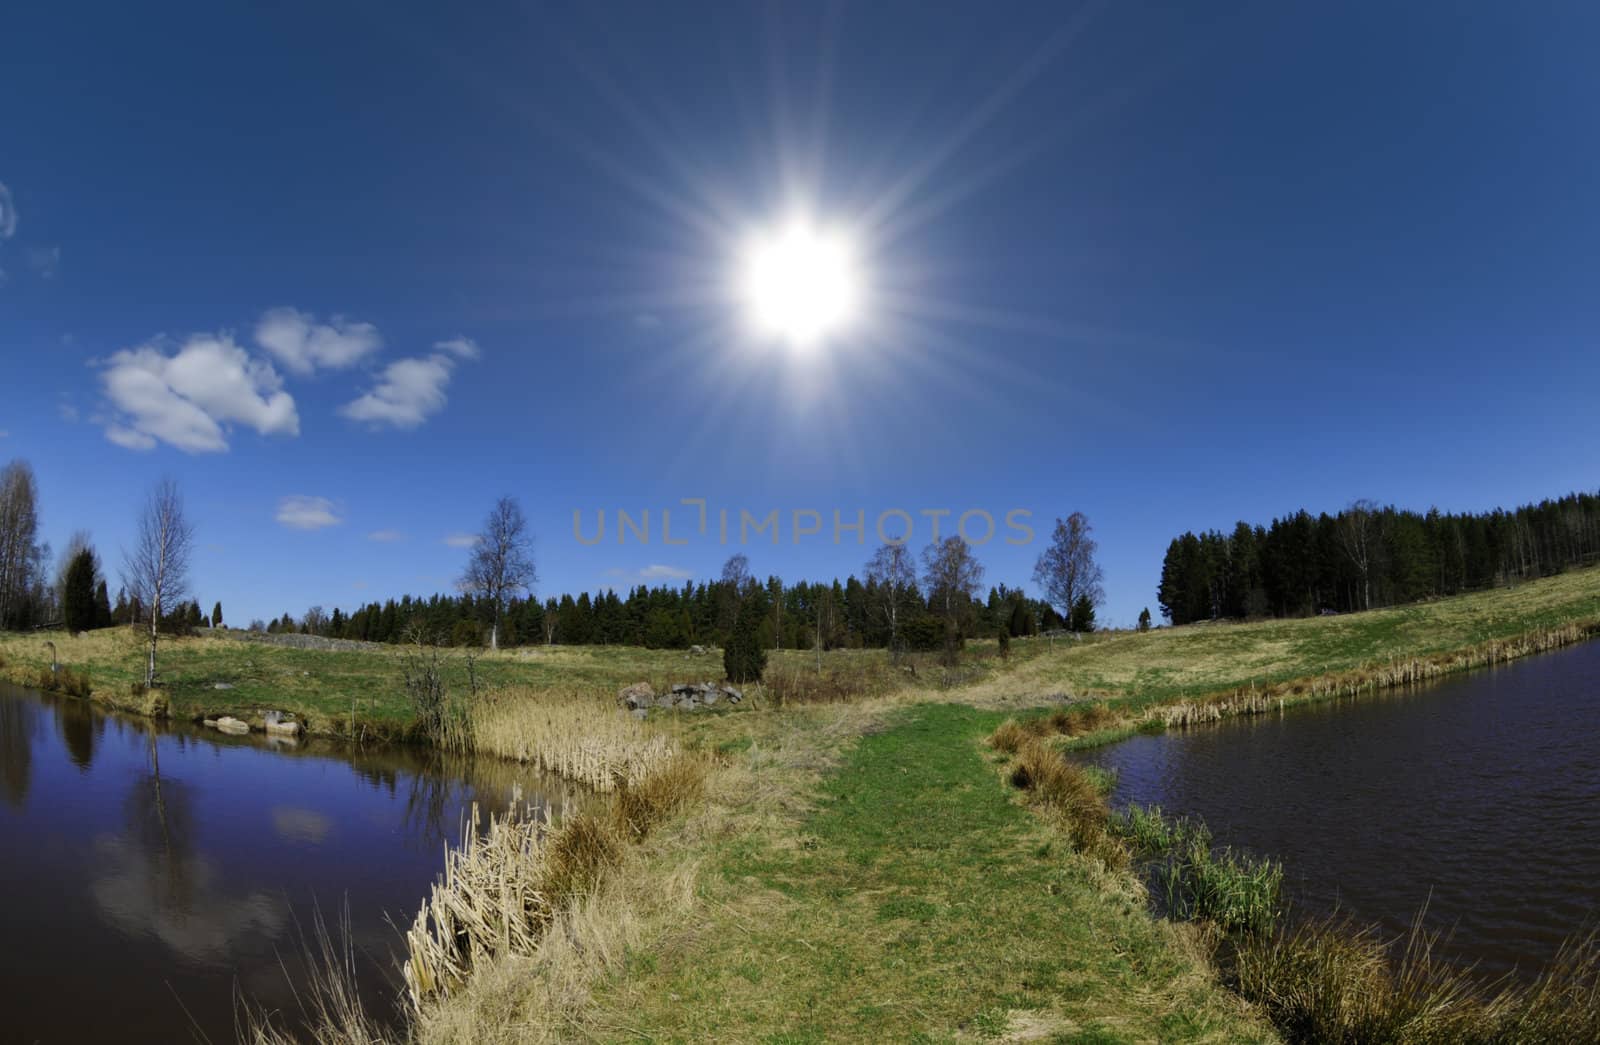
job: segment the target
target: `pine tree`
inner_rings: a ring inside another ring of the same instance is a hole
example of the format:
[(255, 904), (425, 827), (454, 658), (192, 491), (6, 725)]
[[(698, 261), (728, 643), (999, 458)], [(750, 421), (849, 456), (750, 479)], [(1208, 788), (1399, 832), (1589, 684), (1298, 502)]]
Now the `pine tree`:
[(96, 606), (95, 599), (96, 577), (96, 560), (92, 550), (83, 547), (72, 559), (67, 570), (63, 592), (63, 619), (68, 631), (74, 633), (91, 630), (96, 626)]
[(102, 579), (97, 586), (95, 598), (96, 612), (96, 628), (105, 628), (113, 625), (113, 613), (109, 600), (107, 584)]
[(1147, 606), (1141, 612), (1138, 619), (1138, 630), (1142, 632), (1150, 630), (1152, 622), (1152, 616)]
[(739, 684), (758, 682), (764, 673), (768, 654), (759, 641), (759, 615), (753, 612), (740, 612), (735, 620), (733, 630), (724, 652), (724, 669), (729, 681)]
[(220, 628), (223, 623), (223, 613), (220, 601), (217, 601), (214, 605), (210, 620), (212, 628)]
[(1078, 597), (1072, 606), (1070, 621), (1070, 629), (1075, 632), (1093, 632), (1095, 625), (1095, 612), (1093, 602), (1089, 596), (1085, 594)]

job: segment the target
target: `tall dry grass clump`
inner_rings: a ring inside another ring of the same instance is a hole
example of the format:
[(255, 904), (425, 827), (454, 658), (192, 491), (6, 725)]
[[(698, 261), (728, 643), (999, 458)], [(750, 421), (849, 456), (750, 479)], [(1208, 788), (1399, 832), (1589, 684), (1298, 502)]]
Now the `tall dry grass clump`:
[(678, 749), (673, 740), (600, 695), (540, 690), (529, 687), (511, 687), (486, 693), (474, 702), (470, 711), (472, 740), (477, 751), (519, 761), (602, 791), (612, 791), (620, 781), (638, 783), (672, 760)]
[[(1059, 822), (1076, 848), (1112, 867), (1125, 866), (1129, 853), (1110, 830), (1110, 818), (1103, 792), (1096, 777), (1083, 768), (1067, 760), (1061, 752), (1042, 739), (1025, 732), (1008, 767), (1008, 777), (1012, 785), (1028, 794), (1030, 802)], [(1016, 731), (1005, 729), (1005, 723), (989, 740), (997, 749), (1016, 740)]]
[(557, 914), (592, 894), (622, 861), (626, 849), (701, 794), (708, 765), (700, 757), (680, 754), (662, 760), (635, 777), (618, 773), (611, 792), (584, 810), (553, 825), (516, 808), (501, 817), (492, 817), (485, 831), (468, 828), (462, 845), (447, 852), (445, 871), (437, 879), (406, 936), (405, 981), (414, 1012), (459, 988), (476, 971), (503, 957), (534, 955)]
[(1435, 955), (1438, 935), (1423, 931), (1418, 917), (1397, 958), (1372, 928), (1359, 928), (1343, 918), (1303, 922), (1278, 934), (1233, 940), (1223, 959), (1225, 980), (1245, 998), (1259, 1004), (1285, 1038), (1294, 1042), (1355, 1042), (1402, 1045), (1441, 1043), (1515, 1043), (1562, 1045), (1600, 1041), (1600, 950), (1594, 934), (1568, 943), (1540, 978), (1527, 985), (1505, 978), (1486, 984)]

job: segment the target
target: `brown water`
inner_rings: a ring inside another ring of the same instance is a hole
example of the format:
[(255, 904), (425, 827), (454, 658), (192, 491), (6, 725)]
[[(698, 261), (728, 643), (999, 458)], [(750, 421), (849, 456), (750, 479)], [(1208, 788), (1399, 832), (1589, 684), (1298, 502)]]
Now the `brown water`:
[(279, 955), (298, 978), (302, 927), (309, 935), (318, 907), (332, 923), (347, 903), (364, 994), (373, 1012), (393, 1013), (400, 941), (392, 923), (407, 926), (441, 864), (445, 843), (459, 838), (474, 800), (485, 811), (503, 809), (518, 786), (527, 800), (560, 805), (566, 793), (560, 785), (498, 761), (447, 760), (435, 752), (405, 747), (364, 748), (314, 741), (288, 746), (107, 714), (83, 702), (0, 685), (0, 1042), (34, 1042), (234, 1040), (234, 988), (261, 1004), (289, 1013), (298, 1012)]
[(1333, 702), (1129, 740), (1092, 754), (1089, 760), (1118, 772), (1112, 803), (1159, 804), (1170, 813), (1199, 815), (1220, 841), (1283, 861), (1288, 894), (1297, 907), (1316, 913), (1340, 909), (1398, 936), (1426, 904), (1426, 926), (1451, 932), (1444, 953), (1487, 974), (1534, 974), (1554, 955), (1562, 940), (1600, 919), (1600, 643), (1591, 643), (1405, 691)]

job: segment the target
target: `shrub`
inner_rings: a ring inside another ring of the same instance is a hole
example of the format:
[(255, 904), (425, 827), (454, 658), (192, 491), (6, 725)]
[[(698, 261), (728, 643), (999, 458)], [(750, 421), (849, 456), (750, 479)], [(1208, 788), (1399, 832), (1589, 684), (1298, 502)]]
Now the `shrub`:
[(1029, 732), (1014, 719), (1006, 719), (993, 733), (990, 738), (990, 743), (996, 750), (1006, 754), (1015, 754), (1021, 746), (1029, 737)]
[(767, 652), (761, 645), (759, 639), (757, 613), (740, 613), (735, 623), (733, 632), (724, 650), (724, 668), (727, 679), (735, 684), (759, 683), (765, 671), (767, 660)]

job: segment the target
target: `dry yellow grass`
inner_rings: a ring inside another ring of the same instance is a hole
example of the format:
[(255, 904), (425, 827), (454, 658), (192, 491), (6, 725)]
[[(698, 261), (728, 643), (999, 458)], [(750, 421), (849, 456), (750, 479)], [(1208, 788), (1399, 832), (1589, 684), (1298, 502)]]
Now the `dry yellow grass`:
[(529, 687), (515, 686), (492, 691), (474, 702), (469, 710), (473, 740), (476, 751), (522, 762), (606, 792), (614, 789), (619, 779), (635, 783), (669, 761), (678, 749), (673, 738), (615, 704), (613, 698), (576, 692), (536, 690)]

